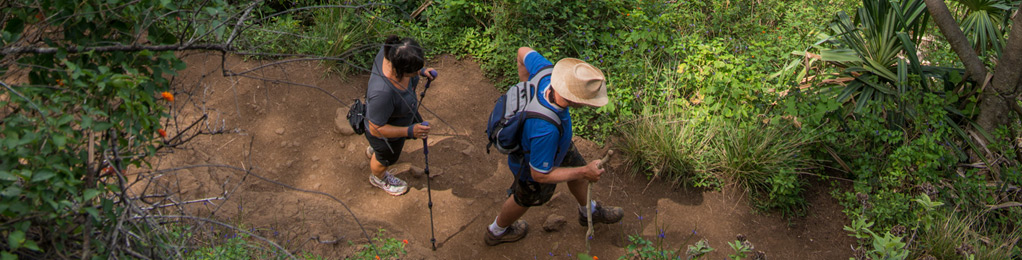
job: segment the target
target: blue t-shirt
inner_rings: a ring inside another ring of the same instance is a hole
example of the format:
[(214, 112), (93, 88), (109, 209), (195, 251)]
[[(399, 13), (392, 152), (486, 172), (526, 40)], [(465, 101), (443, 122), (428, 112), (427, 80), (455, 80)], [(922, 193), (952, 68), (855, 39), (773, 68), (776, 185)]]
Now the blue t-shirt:
[[(571, 143), (572, 135), (571, 118), (568, 108), (561, 108), (549, 102), (544, 94), (550, 84), (550, 79), (547, 77), (540, 80), (537, 89), (537, 98), (541, 104), (553, 110), (560, 117), (563, 134), (558, 130), (557, 126), (538, 118), (528, 118), (523, 125), (522, 147), (525, 152), (524, 159), (509, 155), (508, 160), (509, 167), (512, 173), (517, 173), (521, 170), (518, 178), (522, 180), (534, 181), (528, 168), (523, 168), (519, 160), (523, 162), (527, 161), (532, 169), (543, 174), (549, 173), (554, 167), (558, 167), (562, 162)], [(527, 54), (523, 62), (529, 73), (530, 79), (543, 68), (553, 65), (550, 61), (537, 52), (533, 51)]]

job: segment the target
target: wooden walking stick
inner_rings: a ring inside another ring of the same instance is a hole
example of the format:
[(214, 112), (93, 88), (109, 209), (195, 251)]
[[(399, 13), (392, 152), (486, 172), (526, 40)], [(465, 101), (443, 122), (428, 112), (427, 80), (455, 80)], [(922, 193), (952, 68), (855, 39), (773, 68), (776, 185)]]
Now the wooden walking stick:
[[(590, 242), (593, 238), (592, 212), (592, 206), (591, 191), (593, 182), (590, 181), (587, 186), (586, 205), (586, 210), (588, 226), (588, 229), (586, 233), (586, 253), (589, 254), (590, 252)], [(613, 150), (608, 150), (607, 154), (602, 158), (600, 164), (597, 165), (598, 168), (604, 164), (606, 164), (609, 159), (614, 152)]]

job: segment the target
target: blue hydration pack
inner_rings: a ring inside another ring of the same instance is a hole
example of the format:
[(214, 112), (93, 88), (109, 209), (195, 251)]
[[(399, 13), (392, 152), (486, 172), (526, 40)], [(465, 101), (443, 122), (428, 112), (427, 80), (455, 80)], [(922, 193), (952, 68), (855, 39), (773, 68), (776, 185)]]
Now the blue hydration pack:
[(538, 118), (546, 121), (556, 126), (559, 132), (563, 134), (563, 130), (559, 118), (556, 113), (549, 108), (541, 104), (537, 98), (539, 81), (544, 77), (548, 77), (552, 74), (553, 66), (547, 66), (535, 74), (532, 79), (526, 82), (520, 82), (509, 88), (507, 92), (497, 99), (488, 121), (486, 131), (488, 137), (487, 154), (492, 145), (500, 152), (504, 154), (523, 152), (520, 144), (523, 131), (523, 126), (527, 118)]

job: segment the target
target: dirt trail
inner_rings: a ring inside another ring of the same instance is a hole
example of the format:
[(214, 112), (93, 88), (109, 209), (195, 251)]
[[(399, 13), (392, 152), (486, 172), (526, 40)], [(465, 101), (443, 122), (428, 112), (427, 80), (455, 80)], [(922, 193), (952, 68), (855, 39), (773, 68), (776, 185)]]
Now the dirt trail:
[[(184, 57), (189, 67), (176, 78), (174, 88), (178, 96), (172, 114), (177, 119), (166, 123), (172, 136), (205, 111), (230, 133), (197, 137), (186, 145), (162, 154), (152, 162), (155, 168), (168, 168), (189, 165), (219, 164), (250, 168), (253, 173), (294, 187), (331, 194), (348, 205), (371, 235), (379, 228), (386, 229), (385, 236), (409, 241), (407, 259), (574, 259), (574, 255), (585, 250), (585, 228), (576, 224), (577, 208), (563, 184), (550, 204), (532, 208), (523, 218), (530, 223), (530, 234), (520, 242), (489, 247), (482, 242), (484, 228), (493, 220), (512, 180), (503, 155), (485, 153), (484, 123), (498, 91), (472, 61), (443, 56), (427, 64), (441, 72), (425, 99), (423, 115), (435, 126), (429, 141), (437, 251), (430, 251), (430, 225), (424, 176), (411, 173), (400, 174), (412, 187), (407, 195), (392, 197), (369, 184), (365, 137), (341, 134), (334, 120), (343, 120), (342, 108), (352, 99), (364, 96), (368, 75), (340, 79), (315, 62), (301, 62), (269, 66), (247, 75), (317, 86), (346, 103), (341, 104), (322, 91), (312, 88), (241, 77), (221, 78), (221, 60), (218, 54), (193, 53)], [(771, 259), (844, 259), (851, 255), (852, 242), (841, 228), (847, 222), (835, 200), (815, 184), (806, 195), (812, 204), (807, 217), (790, 221), (753, 212), (742, 195), (732, 191), (710, 192), (679, 189), (632, 174), (616, 159), (603, 179), (593, 187), (594, 198), (626, 209), (626, 217), (621, 223), (596, 227), (591, 253), (607, 260), (624, 254), (629, 235), (639, 234), (655, 239), (662, 229), (669, 246), (680, 249), (705, 237), (716, 250), (710, 257), (717, 260), (732, 252), (726, 243), (742, 233)], [(340, 204), (325, 196), (296, 191), (224, 168), (199, 167), (179, 171), (164, 176), (180, 201), (216, 197), (229, 190), (230, 200), (191, 205), (188, 209), (201, 217), (215, 211), (213, 218), (241, 225), (294, 251), (307, 251), (333, 259), (351, 255), (354, 249), (347, 241), (359, 243), (366, 241), (354, 220)], [(407, 142), (398, 167), (423, 166), (422, 142), (417, 139)], [(270, 62), (226, 57), (228, 69), (238, 73)], [(575, 139), (583, 154), (591, 161), (604, 153), (605, 149), (585, 140)], [(544, 232), (542, 226), (548, 215), (564, 216), (568, 223), (558, 232)]]

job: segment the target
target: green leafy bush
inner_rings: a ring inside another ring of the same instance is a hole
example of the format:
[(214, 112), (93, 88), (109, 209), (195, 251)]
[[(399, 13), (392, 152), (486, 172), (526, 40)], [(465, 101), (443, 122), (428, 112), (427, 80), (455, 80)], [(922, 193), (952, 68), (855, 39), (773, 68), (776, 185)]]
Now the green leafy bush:
[[(117, 221), (127, 217), (123, 200), (115, 196), (125, 189), (122, 170), (146, 165), (145, 157), (154, 153), (163, 142), (161, 120), (165, 118), (174, 93), (169, 88), (169, 79), (186, 66), (172, 52), (143, 50), (132, 53), (83, 49), (96, 46), (128, 46), (143, 41), (153, 44), (175, 44), (177, 39), (168, 36), (173, 28), (142, 19), (145, 14), (173, 19), (181, 8), (194, 7), (191, 2), (142, 1), (120, 2), (13, 1), (4, 5), (3, 49), (8, 50), (15, 47), (50, 47), (52, 51), (15, 52), (4, 58), (0, 74), (6, 76), (9, 68), (25, 74), (25, 79), (0, 83), (0, 126), (0, 188), (0, 233), (7, 242), (0, 252), (4, 258), (37, 258), (121, 255), (125, 251), (114, 251), (117, 241), (106, 236), (126, 232), (148, 233), (152, 227), (143, 224), (120, 226), (136, 220)], [(226, 9), (223, 1), (207, 2), (207, 9), (215, 13)], [(215, 19), (217, 15), (203, 12), (194, 16), (199, 19)], [(48, 35), (32, 35), (38, 28), (47, 28)], [(150, 247), (149, 241), (138, 241), (131, 246)]]
[(368, 260), (383, 259), (399, 259), (408, 252), (404, 248), (406, 241), (400, 241), (395, 238), (386, 238), (383, 236), (385, 231), (384, 229), (379, 229), (373, 239), (373, 243), (362, 245), (359, 251), (349, 259), (364, 259)]

